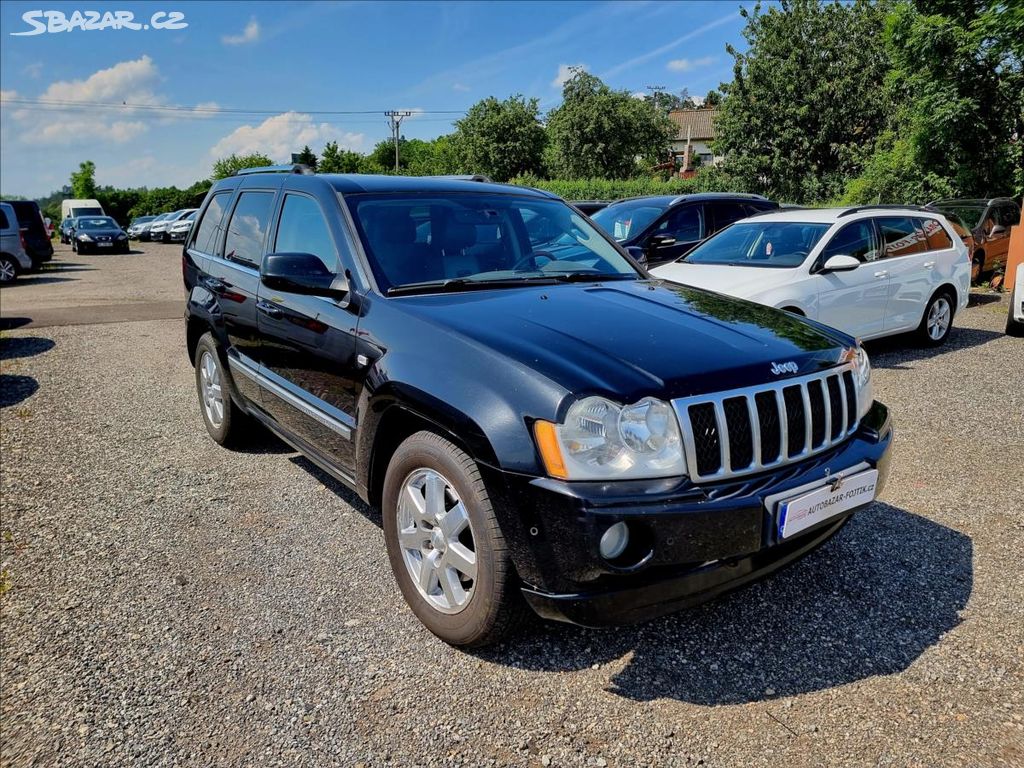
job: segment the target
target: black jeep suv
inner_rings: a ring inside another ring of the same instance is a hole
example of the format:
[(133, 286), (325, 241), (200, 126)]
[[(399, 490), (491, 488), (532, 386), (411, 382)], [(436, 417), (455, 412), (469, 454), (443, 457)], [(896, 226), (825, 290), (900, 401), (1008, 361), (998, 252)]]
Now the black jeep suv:
[(637, 621), (710, 598), (787, 564), (826, 540), (879, 492), (887, 475), (892, 433), (886, 408), (873, 400), (868, 360), (853, 338), (789, 313), (653, 279), (613, 241), (563, 201), (542, 191), (467, 180), (287, 173), (270, 168), (221, 180), (209, 191), (183, 249), (188, 353), (194, 362), (200, 409), (211, 437), (223, 444), (244, 440), (247, 421), (263, 424), (382, 512), (387, 549), (397, 583), (413, 611), (430, 630), (454, 645), (482, 645), (504, 635), (529, 606), (542, 616), (592, 625)]

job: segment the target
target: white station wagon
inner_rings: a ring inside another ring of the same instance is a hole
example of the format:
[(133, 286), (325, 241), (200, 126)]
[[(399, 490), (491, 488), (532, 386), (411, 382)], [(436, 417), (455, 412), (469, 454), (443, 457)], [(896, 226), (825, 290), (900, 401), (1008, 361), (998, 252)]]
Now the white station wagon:
[(741, 220), (706, 240), (681, 259), (651, 270), (656, 277), (677, 283), (704, 288), (804, 315), (863, 339), (916, 331), (926, 345), (940, 345), (947, 339), (955, 313), (968, 304), (971, 265), (966, 247), (942, 214), (910, 207), (867, 206), (831, 209), (780, 209)]

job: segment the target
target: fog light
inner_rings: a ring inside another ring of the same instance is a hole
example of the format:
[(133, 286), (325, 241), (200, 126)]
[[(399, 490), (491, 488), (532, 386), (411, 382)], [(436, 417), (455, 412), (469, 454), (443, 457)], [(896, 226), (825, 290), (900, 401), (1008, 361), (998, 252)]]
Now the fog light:
[(624, 522), (618, 522), (609, 527), (602, 536), (600, 542), (599, 547), (600, 553), (605, 559), (612, 560), (618, 557), (626, 550), (629, 540), (629, 530), (627, 526)]

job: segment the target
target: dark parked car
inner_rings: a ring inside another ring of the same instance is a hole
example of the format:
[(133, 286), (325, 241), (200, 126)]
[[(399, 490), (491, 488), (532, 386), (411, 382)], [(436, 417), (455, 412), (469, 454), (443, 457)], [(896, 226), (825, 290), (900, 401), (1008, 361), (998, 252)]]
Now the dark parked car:
[(200, 412), (211, 437), (221, 444), (244, 444), (247, 421), (263, 424), (382, 512), (384, 538), (395, 578), (411, 609), (430, 630), (453, 645), (481, 645), (503, 636), (529, 606), (542, 616), (593, 625), (638, 621), (708, 599), (775, 570), (820, 545), (879, 493), (887, 475), (892, 434), (887, 409), (873, 398), (867, 356), (852, 337), (782, 311), (652, 279), (620, 246), (553, 194), (513, 186), (447, 179), (299, 174), (262, 169), (218, 181), (208, 193), (183, 250), (188, 353), (194, 364)]
[(929, 203), (926, 207), (943, 213), (950, 212), (961, 220), (971, 231), (974, 242), (972, 279), (976, 280), (1000, 267), (1005, 267), (1009, 246), (1010, 228), (1020, 223), (1021, 211), (1019, 205), (1011, 198), (993, 198), (989, 199), (960, 199), (940, 200)]
[(39, 269), (42, 263), (52, 260), (54, 251), (50, 236), (38, 204), (34, 201), (13, 200), (15, 201), (6, 201), (15, 211), (18, 221), (19, 228), (23, 230), (25, 241), (25, 250), (32, 262), (34, 269)]
[(778, 208), (778, 204), (758, 195), (726, 193), (704, 193), (674, 196), (650, 196), (625, 199), (612, 204), (594, 214), (592, 219), (625, 248), (633, 249), (636, 256), (643, 256), (649, 266), (656, 266), (679, 258), (703, 240), (732, 223), (760, 212)]
[(62, 244), (71, 244), (72, 240), (72, 235), (74, 228), (75, 219), (71, 217), (67, 217), (61, 223), (59, 229), (59, 239)]
[(593, 200), (583, 200), (579, 201), (571, 201), (571, 204), (586, 215), (590, 216), (608, 206), (611, 201)]
[(127, 234), (112, 218), (104, 216), (87, 216), (75, 218), (72, 233), (72, 247), (74, 251), (83, 254), (90, 252), (113, 252), (125, 254), (129, 252), (129, 242)]

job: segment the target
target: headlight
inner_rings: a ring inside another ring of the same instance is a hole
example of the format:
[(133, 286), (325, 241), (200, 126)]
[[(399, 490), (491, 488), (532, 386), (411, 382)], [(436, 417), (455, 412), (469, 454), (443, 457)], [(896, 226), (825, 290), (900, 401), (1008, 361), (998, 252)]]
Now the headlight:
[(848, 359), (852, 359), (854, 363), (853, 377), (857, 392), (858, 414), (858, 421), (864, 417), (872, 407), (874, 401), (873, 388), (871, 380), (871, 369), (868, 354), (859, 344), (855, 349), (849, 350)]
[(535, 425), (537, 441), (548, 475), (573, 480), (605, 480), (651, 478), (678, 476), (687, 474), (679, 428), (675, 414), (670, 404), (648, 397), (625, 407), (601, 397), (589, 397), (578, 401), (571, 406), (562, 425), (539, 420)]
[(77, 238), (78, 240), (87, 242), (91, 242), (92, 240), (91, 236), (87, 234), (80, 234)]

